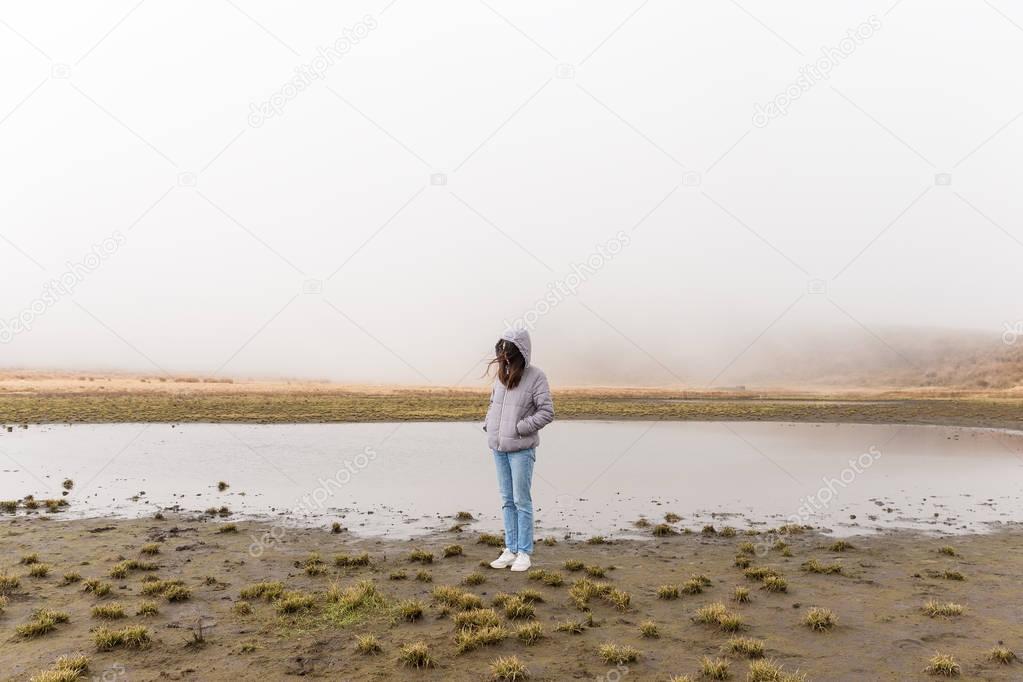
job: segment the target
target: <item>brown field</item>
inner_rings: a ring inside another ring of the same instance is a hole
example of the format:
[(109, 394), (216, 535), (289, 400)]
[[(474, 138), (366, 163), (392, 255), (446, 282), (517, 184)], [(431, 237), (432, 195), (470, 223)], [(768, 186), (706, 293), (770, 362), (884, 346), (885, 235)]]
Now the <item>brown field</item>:
[[(732, 680), (745, 680), (757, 649), (786, 670), (817, 681), (934, 679), (923, 672), (937, 652), (954, 656), (966, 680), (1020, 680), (1023, 664), (994, 662), (989, 654), (998, 644), (1013, 652), (1023, 651), (1017, 576), (1023, 575), (1023, 530), (1014, 527), (991, 535), (936, 538), (910, 534), (852, 538), (852, 546), (834, 551), (831, 539), (812, 532), (772, 535), (685, 534), (593, 545), (580, 538), (537, 546), (534, 567), (547, 572), (533, 576), (479, 567), (499, 550), (478, 543), (473, 525), (407, 542), (358, 539), (323, 528), (286, 530), (254, 556), (249, 547), (272, 530), (267, 523), (239, 522), (235, 533), (218, 532), (225, 525), (186, 515), (133, 521), (71, 521), (40, 513), (0, 521), (0, 575), (16, 579), (0, 617), (3, 639), (1, 679), (23, 681), (54, 666), (58, 656), (83, 654), (90, 659), (86, 679), (147, 680), (329, 679), (486, 680), (495, 658), (516, 656), (534, 680), (593, 679), (667, 680), (671, 674), (698, 677), (703, 656), (726, 660)], [(150, 639), (140, 647), (102, 650), (96, 630), (143, 626)], [(447, 585), (471, 594), (494, 613), (464, 615), (466, 605), (439, 601), (433, 590)], [(40, 608), (64, 613), (68, 620), (35, 637), (16, 633)], [(751, 568), (774, 572), (786, 582), (785, 592), (764, 589), (769, 581), (747, 576), (734, 559), (752, 541)], [(402, 645), (422, 641), (434, 665), (419, 671), (398, 660)], [(635, 649), (635, 661), (604, 663), (599, 650), (607, 642)], [(803, 622), (813, 607), (831, 610), (835, 624), (817, 632)], [(962, 605), (962, 615), (930, 616), (923, 607), (929, 602)], [(461, 629), (472, 630), (472, 621), (495, 624), (486, 636), (456, 638)], [(358, 601), (343, 592), (368, 580), (376, 596)], [(709, 623), (698, 622), (701, 608), (716, 603), (737, 619), (708, 614)], [(367, 566), (340, 566), (336, 555), (369, 554)], [(282, 583), (259, 596), (242, 591), (266, 580)], [(380, 652), (359, 653), (359, 638), (372, 635)], [(540, 631), (532, 644), (516, 634), (524, 624)], [(111, 586), (108, 595), (85, 589), (93, 578)], [(680, 585), (677, 599), (658, 598), (658, 589)], [(411, 561), (414, 549), (433, 554), (429, 563)], [(49, 565), (46, 577), (30, 577), (32, 565)], [(748, 589), (749, 602), (734, 601), (736, 587)], [(445, 546), (462, 545), (464, 553), (445, 557)], [(565, 561), (580, 562), (586, 570), (567, 570)], [(788, 553), (773, 547), (779, 537), (788, 545)], [(180, 581), (175, 592), (157, 580)], [(502, 594), (527, 597), (509, 605)], [(155, 613), (137, 615), (145, 601)], [(64, 581), (67, 573), (78, 573), (82, 580)], [(729, 642), (739, 636), (756, 642)]]
[[(0, 420), (7, 424), (59, 422), (237, 422), (264, 423), (370, 421), (448, 421), (481, 419), (486, 409), (488, 390), (478, 387), (411, 387), (338, 385), (324, 382), (239, 380), (187, 377), (8, 372), (0, 374)], [(833, 387), (810, 390), (781, 387), (753, 389), (706, 390), (598, 387), (580, 388), (568, 387), (554, 390), (558, 419), (742, 420), (820, 422), (945, 424), (1018, 428), (1023, 418), (1023, 391), (934, 388), (897, 389), (885, 388), (860, 389)]]

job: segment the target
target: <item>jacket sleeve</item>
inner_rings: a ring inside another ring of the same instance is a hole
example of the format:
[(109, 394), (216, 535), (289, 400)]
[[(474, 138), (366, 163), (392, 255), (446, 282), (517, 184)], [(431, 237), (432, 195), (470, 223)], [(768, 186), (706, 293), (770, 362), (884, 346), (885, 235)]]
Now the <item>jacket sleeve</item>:
[(533, 388), (532, 399), (536, 411), (532, 415), (525, 417), (518, 422), (517, 429), (520, 435), (524, 436), (532, 434), (541, 429), (553, 421), (555, 416), (553, 403), (550, 392), (548, 381), (545, 375), (541, 373)]

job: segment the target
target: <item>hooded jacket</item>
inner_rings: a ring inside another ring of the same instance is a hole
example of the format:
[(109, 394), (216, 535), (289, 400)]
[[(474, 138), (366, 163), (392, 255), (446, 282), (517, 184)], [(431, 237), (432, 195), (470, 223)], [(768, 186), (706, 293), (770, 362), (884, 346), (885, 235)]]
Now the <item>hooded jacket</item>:
[(499, 379), (495, 379), (483, 429), (488, 433), (488, 445), (493, 451), (512, 452), (534, 448), (539, 444), (539, 430), (554, 420), (554, 409), (547, 378), (542, 370), (530, 364), (531, 354), (531, 341), (527, 329), (511, 329), (502, 334), (501, 339), (513, 343), (524, 357), (525, 366), (520, 382), (514, 389), (509, 389), (502, 384)]

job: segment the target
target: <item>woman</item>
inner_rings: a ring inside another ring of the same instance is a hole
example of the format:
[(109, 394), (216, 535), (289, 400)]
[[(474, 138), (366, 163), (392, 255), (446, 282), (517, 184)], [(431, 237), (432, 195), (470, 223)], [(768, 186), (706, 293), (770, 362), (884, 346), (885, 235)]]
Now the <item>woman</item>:
[(503, 503), (503, 520), (505, 532), (505, 547), (500, 557), (491, 563), (491, 567), (500, 569), (510, 567), (513, 572), (530, 569), (534, 527), (531, 494), (531, 482), (539, 430), (554, 420), (554, 410), (547, 379), (542, 370), (530, 364), (531, 343), (528, 331), (520, 328), (505, 332), (495, 346), (495, 357), (488, 366), (488, 370), (496, 364), (497, 373), (484, 426), (496, 464), (498, 484)]

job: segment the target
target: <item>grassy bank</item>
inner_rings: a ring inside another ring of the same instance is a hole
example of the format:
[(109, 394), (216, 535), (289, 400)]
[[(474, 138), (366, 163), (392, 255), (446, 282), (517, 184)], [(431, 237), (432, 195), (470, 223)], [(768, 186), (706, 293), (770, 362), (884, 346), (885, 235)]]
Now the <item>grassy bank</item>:
[[(218, 393), (120, 392), (31, 393), (0, 396), (0, 421), (7, 424), (67, 422), (203, 422), (302, 423), (373, 421), (445, 421), (480, 420), (486, 411), (488, 395), (480, 392), (408, 390), (376, 392), (287, 391)], [(735, 395), (686, 397), (664, 392), (567, 391), (555, 393), (558, 419), (627, 419), (695, 421), (718, 420), (932, 424), (1023, 428), (1023, 399), (982, 397), (901, 397), (836, 399), (833, 395), (744, 397)]]

